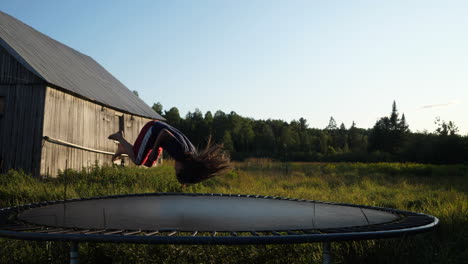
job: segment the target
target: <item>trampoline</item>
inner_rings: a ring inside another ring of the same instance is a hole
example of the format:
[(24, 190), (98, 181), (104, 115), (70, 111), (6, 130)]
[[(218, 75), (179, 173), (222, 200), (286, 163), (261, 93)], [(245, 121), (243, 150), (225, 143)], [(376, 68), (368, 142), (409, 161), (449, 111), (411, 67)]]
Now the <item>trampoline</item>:
[(18, 239), (72, 241), (72, 260), (77, 258), (77, 242), (111, 242), (161, 244), (201, 244), (224, 245), (301, 243), (324, 242), (324, 262), (328, 263), (330, 243), (334, 241), (375, 239), (401, 236), (430, 230), (437, 225), (438, 219), (432, 216), (418, 213), (378, 207), (268, 196), (227, 194), (180, 193), (148, 193), (144, 194), (119, 195), (43, 202), (0, 209), (0, 236)]

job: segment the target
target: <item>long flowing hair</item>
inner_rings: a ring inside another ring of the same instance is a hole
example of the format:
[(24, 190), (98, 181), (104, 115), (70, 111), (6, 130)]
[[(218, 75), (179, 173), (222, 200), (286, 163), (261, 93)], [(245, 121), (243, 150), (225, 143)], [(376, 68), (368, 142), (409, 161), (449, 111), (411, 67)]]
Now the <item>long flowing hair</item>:
[(183, 169), (177, 175), (177, 179), (183, 184), (197, 183), (206, 180), (215, 176), (223, 174), (231, 170), (230, 158), (228, 154), (224, 149), (222, 144), (212, 144), (210, 135), (207, 141), (207, 145), (203, 150), (188, 156), (186, 160), (182, 161), (183, 165)]

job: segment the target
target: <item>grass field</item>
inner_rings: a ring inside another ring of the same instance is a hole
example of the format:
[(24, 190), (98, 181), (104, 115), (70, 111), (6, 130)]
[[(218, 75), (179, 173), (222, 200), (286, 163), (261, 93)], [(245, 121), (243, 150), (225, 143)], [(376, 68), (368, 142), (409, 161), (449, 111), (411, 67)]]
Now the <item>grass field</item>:
[[(234, 193), (268, 195), (379, 206), (427, 213), (439, 218), (440, 224), (434, 231), (405, 238), (352, 242), (333, 243), (333, 263), (465, 263), (468, 258), (468, 165), (434, 165), (381, 163), (371, 164), (349, 163), (278, 163), (265, 160), (251, 160), (235, 164), (235, 170), (227, 175), (184, 189), (184, 192)], [(39, 201), (63, 199), (66, 181), (66, 198), (129, 193), (158, 192), (182, 192), (176, 180), (171, 165), (152, 169), (97, 167), (78, 172), (70, 171), (56, 179), (36, 180), (23, 173), (13, 171), (0, 175), (0, 207)], [(321, 263), (321, 244), (242, 246), (191, 246), (80, 243), (81, 263)], [(68, 259), (69, 243), (40, 242), (0, 239), (0, 263), (66, 263)]]

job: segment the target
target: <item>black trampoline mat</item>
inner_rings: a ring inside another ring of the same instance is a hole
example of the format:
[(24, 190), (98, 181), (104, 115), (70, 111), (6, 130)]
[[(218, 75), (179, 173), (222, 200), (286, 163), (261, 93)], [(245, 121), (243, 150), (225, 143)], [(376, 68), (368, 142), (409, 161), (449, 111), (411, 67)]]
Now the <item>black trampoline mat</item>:
[(388, 223), (399, 219), (399, 215), (389, 212), (366, 208), (317, 202), (283, 200), (247, 197), (212, 196), (171, 195), (169, 196), (141, 196), (73, 201), (62, 204), (49, 205), (25, 210), (17, 217), (21, 220), (38, 225), (87, 229), (161, 230), (200, 231), (255, 231), (341, 228)]

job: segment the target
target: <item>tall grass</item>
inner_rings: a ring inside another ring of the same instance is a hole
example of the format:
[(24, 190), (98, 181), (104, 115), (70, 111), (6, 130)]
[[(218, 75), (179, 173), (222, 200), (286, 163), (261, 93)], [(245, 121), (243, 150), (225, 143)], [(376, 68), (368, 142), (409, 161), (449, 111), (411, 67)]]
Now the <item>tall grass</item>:
[[(69, 170), (55, 179), (36, 179), (15, 170), (0, 176), (0, 207), (47, 200), (115, 194), (150, 192), (203, 192), (257, 194), (381, 206), (431, 214), (439, 218), (440, 224), (437, 229), (429, 233), (395, 239), (333, 243), (333, 253), (334, 263), (463, 263), (468, 257), (466, 250), (468, 231), (468, 166), (447, 166), (383, 163), (370, 164), (350, 163), (278, 163), (261, 159), (235, 164), (236, 169), (228, 174), (182, 190), (175, 178), (173, 168), (169, 165), (151, 169), (110, 167), (95, 167), (77, 172)], [(212, 246), (141, 245), (116, 244), (82, 243), (80, 252), (83, 263), (321, 263), (321, 249), (319, 244), (286, 245)], [(62, 263), (67, 261), (69, 244), (60, 242), (37, 242), (0, 239), (0, 263)]]

